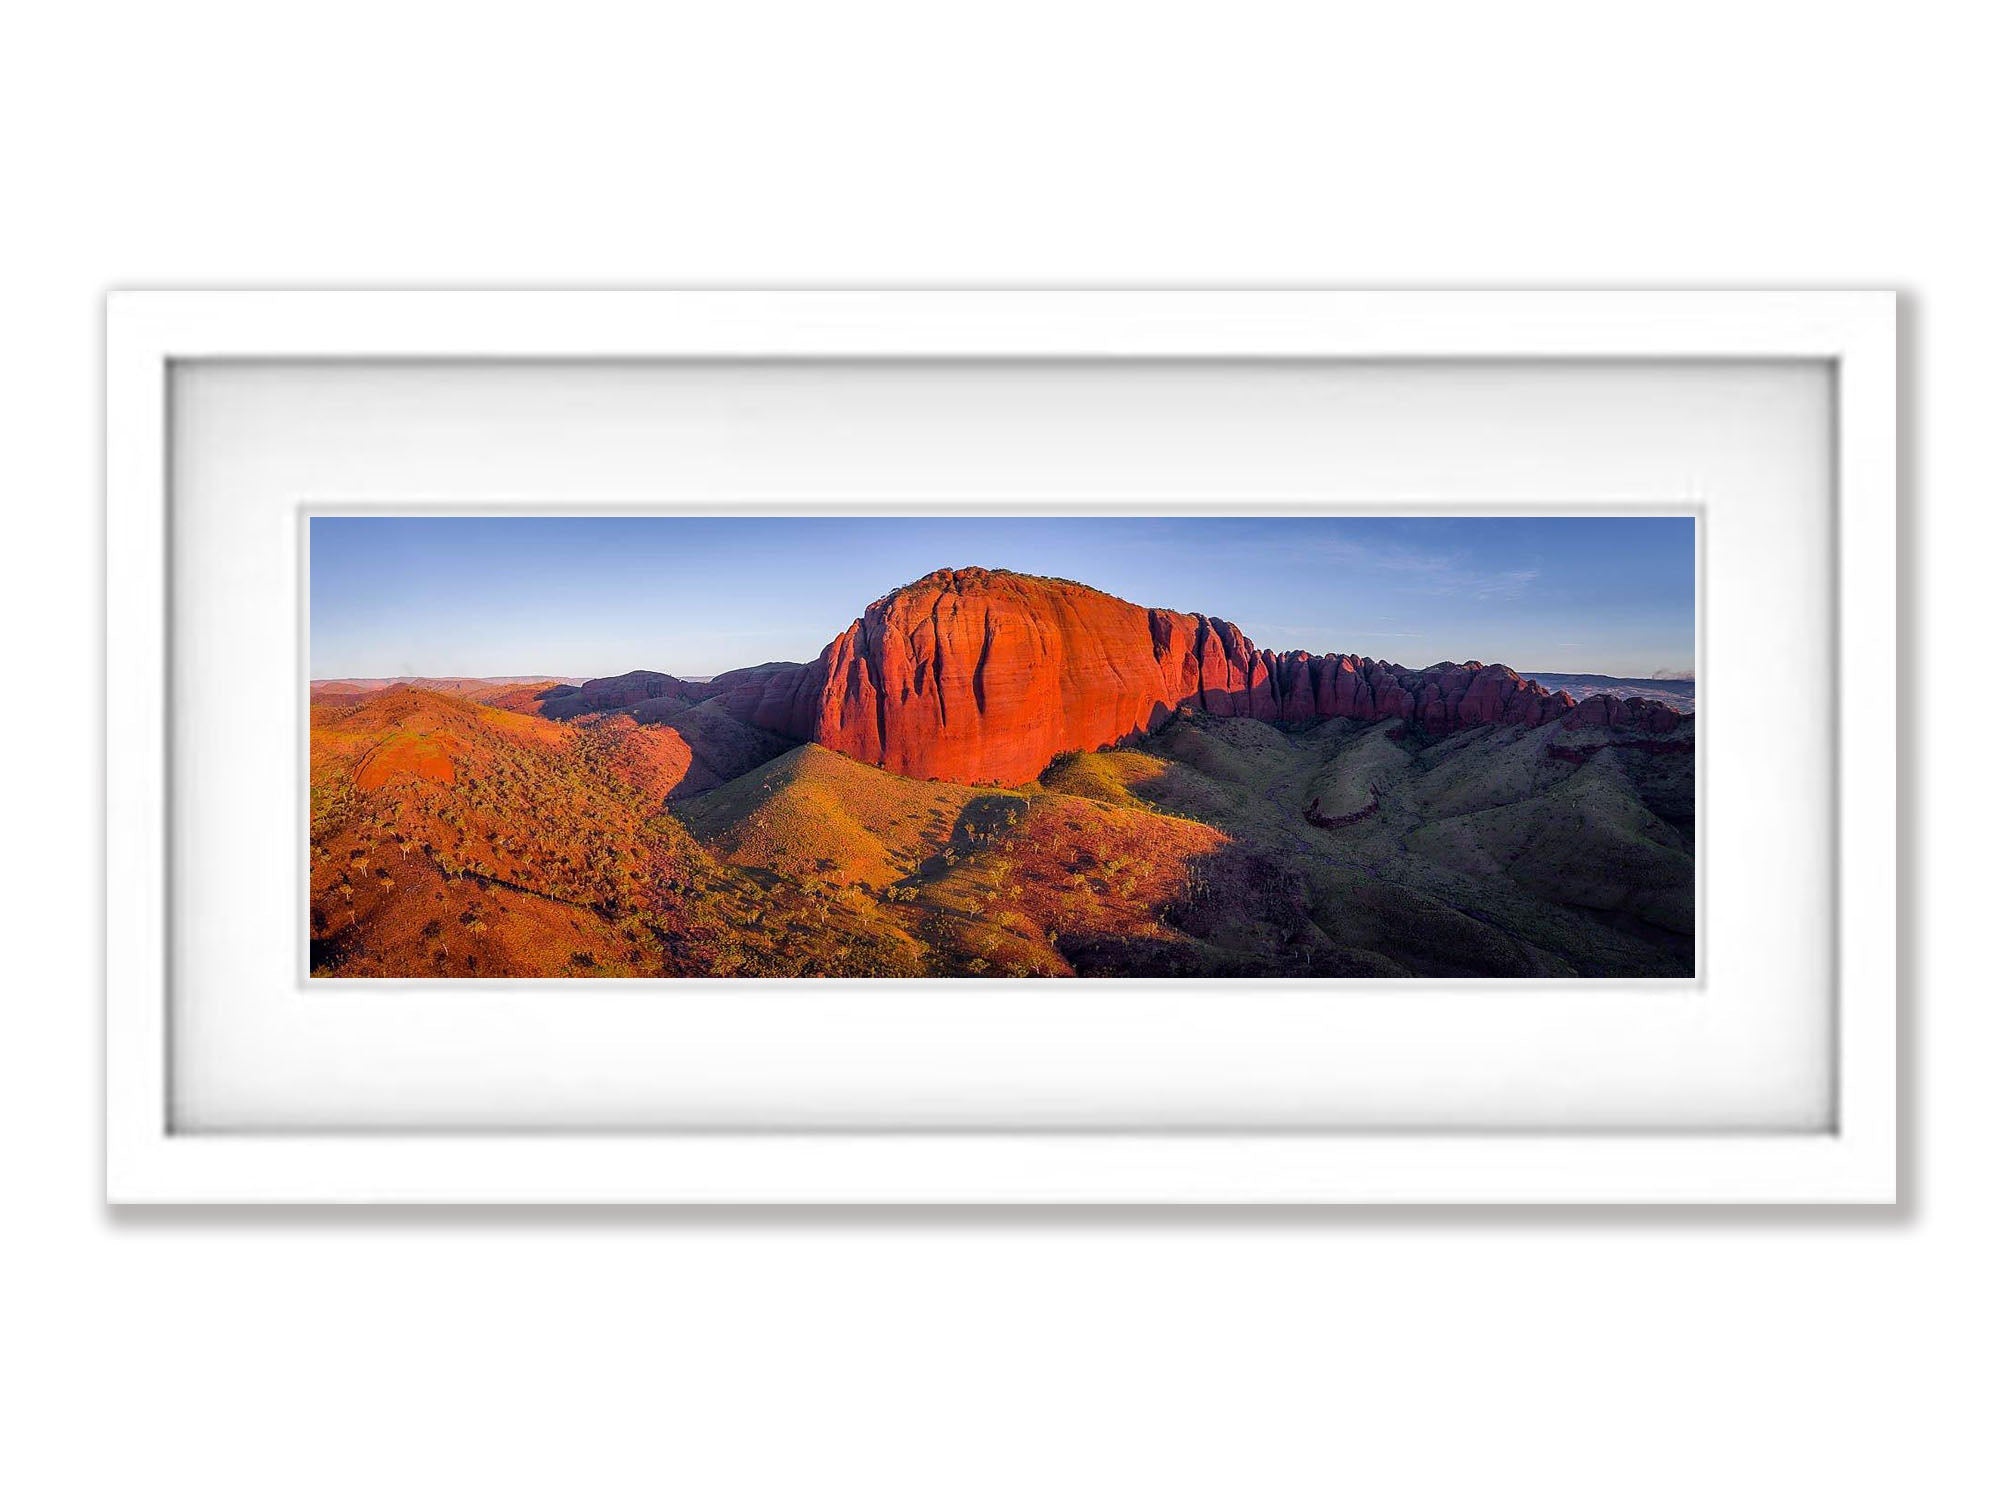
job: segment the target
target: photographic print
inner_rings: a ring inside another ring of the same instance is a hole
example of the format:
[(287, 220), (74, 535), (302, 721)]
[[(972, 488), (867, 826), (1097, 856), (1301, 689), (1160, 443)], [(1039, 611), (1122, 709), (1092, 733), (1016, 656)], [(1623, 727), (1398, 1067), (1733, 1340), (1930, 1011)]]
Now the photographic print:
[(314, 978), (1649, 978), (1693, 976), (1696, 932), (1696, 523), (1692, 517), (316, 516), (309, 519), (309, 967)]

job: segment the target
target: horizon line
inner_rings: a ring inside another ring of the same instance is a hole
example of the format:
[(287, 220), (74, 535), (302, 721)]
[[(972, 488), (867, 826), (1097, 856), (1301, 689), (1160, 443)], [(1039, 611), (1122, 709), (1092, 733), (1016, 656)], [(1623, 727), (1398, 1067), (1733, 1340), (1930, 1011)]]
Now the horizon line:
[[(662, 668), (639, 666), (612, 672), (586, 673), (489, 673), (454, 671), (332, 673), (308, 678), (309, 685), (361, 680), (396, 682), (451, 679), (484, 682), (578, 682), (600, 681), (649, 671), (687, 681), (712, 680), (729, 672), (767, 666), (807, 666), (811, 663), (786, 660), (772, 660), (706, 672), (677, 672)], [(1521, 669), (1504, 662), (1475, 657), (1457, 659), (1443, 658), (1420, 668), (1386, 658), (1364, 658), (1409, 671), (1424, 671), (1441, 665), (1464, 666), (1476, 661), (1483, 666), (1502, 666), (1527, 680), (1536, 680), (1541, 676), (1562, 677), (1592, 676), (1621, 681), (1696, 682), (1696, 672), (1617, 672), (1576, 668)], [(1306, 653), (1310, 656), (1357, 655), (1345, 652)]]

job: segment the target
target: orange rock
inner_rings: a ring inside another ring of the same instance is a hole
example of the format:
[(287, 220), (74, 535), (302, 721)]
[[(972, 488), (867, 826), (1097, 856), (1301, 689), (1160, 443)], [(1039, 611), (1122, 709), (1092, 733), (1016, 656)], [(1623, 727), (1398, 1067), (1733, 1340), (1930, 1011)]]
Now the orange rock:
[(1205, 696), (1199, 645), (1156, 652), (1156, 637), (1208, 643), (1210, 681), (1232, 697), (1242, 672), (1223, 680), (1225, 651), (1202, 619), (1151, 612), (1077, 584), (969, 568), (935, 573), (877, 602), (821, 655), (823, 681), (814, 738), (829, 747), (908, 776), (966, 783), (1029, 781), (1065, 749), (1094, 749), (1163, 723), (1190, 691)]
[(711, 686), (735, 716), (915, 778), (1014, 784), (1034, 778), (1061, 751), (1099, 749), (1161, 726), (1178, 708), (1298, 724), (1333, 717), (1406, 720), (1434, 736), (1481, 724), (1539, 725), (1570, 711), (1576, 704), (1498, 665), (1442, 663), (1419, 672), (1366, 658), (1259, 651), (1230, 621), (1135, 605), (1075, 582), (972, 568), (940, 570), (877, 601), (810, 666), (779, 664), (724, 675)]

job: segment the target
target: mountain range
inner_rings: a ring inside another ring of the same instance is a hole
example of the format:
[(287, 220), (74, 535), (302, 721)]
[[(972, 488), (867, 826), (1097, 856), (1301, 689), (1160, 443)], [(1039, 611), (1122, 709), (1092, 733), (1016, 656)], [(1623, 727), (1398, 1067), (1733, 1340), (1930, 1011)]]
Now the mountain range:
[(1567, 692), (1578, 699), (1598, 695), (1639, 696), (1662, 702), (1683, 714), (1693, 714), (1697, 706), (1694, 673), (1655, 674), (1647, 677), (1623, 677), (1594, 674), (1562, 673), (1537, 671), (1527, 674), (1545, 687)]
[(800, 974), (805, 975), (1688, 975), (1694, 960), (1695, 733), (1692, 682), (1528, 676), (1479, 660), (1414, 668), (1352, 655), (1260, 650), (1227, 620), (1130, 603), (1073, 581), (967, 567), (936, 571), (873, 602), (810, 663), (767, 663), (697, 680), (645, 669), (581, 682), (532, 678), (321, 681), (312, 690), (313, 973), (324, 975)]

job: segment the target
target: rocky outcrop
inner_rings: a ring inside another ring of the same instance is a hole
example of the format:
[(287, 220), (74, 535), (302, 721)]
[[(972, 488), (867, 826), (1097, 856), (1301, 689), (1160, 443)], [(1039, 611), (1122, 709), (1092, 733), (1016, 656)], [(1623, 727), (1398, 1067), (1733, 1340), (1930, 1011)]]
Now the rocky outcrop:
[(578, 689), (579, 696), (593, 710), (604, 710), (630, 706), (641, 702), (676, 697), (692, 703), (702, 696), (701, 688), (665, 673), (645, 670), (636, 670), (619, 676), (586, 681)]
[(1337, 830), (1355, 825), (1380, 812), (1380, 788), (1371, 784), (1369, 802), (1350, 812), (1338, 815), (1328, 815), (1321, 811), (1321, 799), (1316, 795), (1302, 813), (1305, 821), (1314, 826), (1328, 830)]
[(1179, 704), (1212, 692), (1220, 713), (1252, 691), (1246, 641), (1230, 626), (1228, 639), (1198, 618), (1146, 610), (1077, 584), (978, 569), (936, 572), (875, 603), (822, 654), (823, 683), (814, 738), (826, 746), (907, 776), (969, 783), (1031, 780), (1062, 750), (1096, 748), (1164, 723)]
[(1100, 749), (1162, 726), (1179, 710), (1300, 725), (1336, 718), (1396, 722), (1396, 729), (1437, 737), (1484, 725), (1538, 726), (1571, 716), (1592, 727), (1669, 734), (1683, 717), (1665, 704), (1639, 698), (1594, 697), (1581, 704), (1497, 664), (1442, 662), (1419, 671), (1361, 656), (1259, 650), (1235, 624), (1208, 616), (1140, 606), (1067, 580), (971, 568), (939, 570), (876, 601), (812, 663), (766, 663), (695, 683), (643, 670), (588, 682), (547, 699), (541, 711), (553, 717), (624, 709), (642, 719), (663, 718), (699, 702), (761, 730), (822, 745), (906, 776), (955, 782), (1015, 784), (1033, 779), (1062, 751)]
[(1669, 734), (1681, 723), (1684, 716), (1662, 701), (1635, 696), (1621, 697), (1610, 694), (1599, 694), (1587, 698), (1577, 705), (1570, 719), (1573, 725), (1635, 730), (1657, 735)]
[(1418, 671), (1364, 657), (1258, 650), (1234, 624), (1202, 615), (1143, 608), (1077, 583), (980, 569), (940, 570), (877, 601), (809, 667), (779, 672), (735, 690), (759, 723), (911, 777), (1013, 784), (1033, 778), (1061, 751), (1098, 749), (1161, 726), (1179, 709), (1297, 724), (1332, 718), (1403, 721), (1435, 736), (1487, 724), (1540, 725), (1568, 713), (1576, 703), (1496, 664), (1444, 663)]
[(549, 718), (568, 718), (581, 714), (631, 708), (644, 703), (665, 700), (677, 707), (691, 706), (707, 694), (704, 685), (689, 683), (665, 673), (641, 669), (612, 677), (589, 680), (574, 688), (566, 687), (550, 691), (543, 699), (541, 713)]

